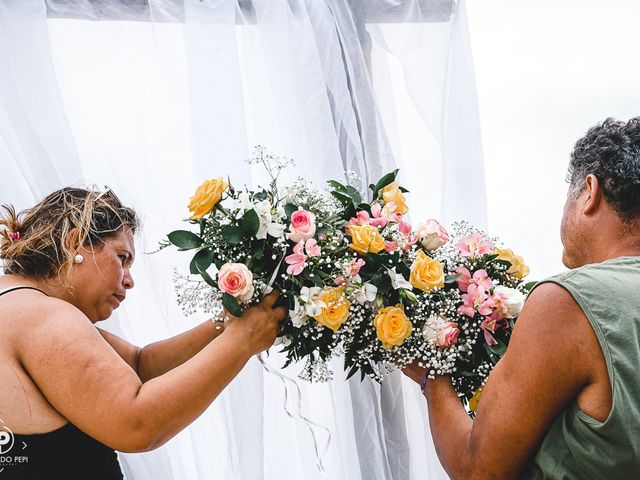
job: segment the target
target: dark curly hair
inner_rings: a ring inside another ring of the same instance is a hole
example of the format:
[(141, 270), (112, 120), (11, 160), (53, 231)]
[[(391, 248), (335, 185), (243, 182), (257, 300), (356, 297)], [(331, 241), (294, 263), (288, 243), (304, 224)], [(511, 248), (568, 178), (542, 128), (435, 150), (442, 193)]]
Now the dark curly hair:
[[(81, 246), (101, 247), (107, 238), (115, 236), (121, 229), (130, 229), (134, 234), (139, 226), (139, 218), (133, 209), (124, 206), (113, 192), (109, 189), (103, 192), (92, 189), (65, 187), (50, 194), (36, 205), (17, 214), (12, 205), (0, 205), (0, 258), (3, 262), (4, 273), (25, 275), (40, 279), (58, 276), (65, 270), (69, 271), (75, 254)], [(69, 245), (66, 240), (71, 229), (77, 229), (78, 234), (75, 238), (75, 244)]]
[(613, 207), (622, 220), (627, 223), (636, 220), (640, 215), (640, 117), (635, 117), (626, 122), (617, 121), (610, 118), (588, 130), (584, 137), (577, 141), (572, 152), (567, 178), (573, 193), (577, 194), (584, 189), (587, 175), (592, 174), (596, 176), (600, 184), (605, 198)]

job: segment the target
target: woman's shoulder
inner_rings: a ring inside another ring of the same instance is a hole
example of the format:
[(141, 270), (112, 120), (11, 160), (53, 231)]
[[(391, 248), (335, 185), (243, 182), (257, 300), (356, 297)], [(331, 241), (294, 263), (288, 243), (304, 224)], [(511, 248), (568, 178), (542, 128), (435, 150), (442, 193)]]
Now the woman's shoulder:
[[(43, 329), (55, 329), (56, 325), (61, 326), (70, 322), (81, 328), (93, 326), (88, 318), (77, 308), (69, 302), (55, 297), (49, 296), (38, 290), (30, 288), (22, 288), (10, 291), (0, 296), (0, 323), (5, 337), (9, 342), (14, 343), (20, 339), (16, 336), (22, 337), (24, 332), (34, 333)], [(23, 286), (15, 282), (6, 281), (0, 282), (0, 292), (14, 287)]]

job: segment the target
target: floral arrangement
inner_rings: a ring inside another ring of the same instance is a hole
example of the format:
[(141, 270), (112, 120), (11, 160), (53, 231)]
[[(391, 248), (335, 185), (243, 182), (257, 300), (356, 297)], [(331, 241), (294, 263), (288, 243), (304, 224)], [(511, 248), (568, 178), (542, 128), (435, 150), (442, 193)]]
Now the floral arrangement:
[(319, 189), (302, 180), (280, 192), (277, 181), (280, 171), (292, 162), (269, 154), (259, 147), (249, 162), (262, 164), (271, 178), (269, 188), (239, 189), (221, 178), (204, 181), (188, 204), (191, 215), (188, 222), (199, 231), (181, 230), (171, 232), (163, 246), (173, 245), (182, 250), (195, 250), (189, 270), (197, 279), (176, 275), (178, 297), (187, 314), (195, 310), (220, 311), (222, 307), (235, 316), (241, 316), (243, 309), (260, 300), (270, 288), (278, 288), (291, 311), (279, 337), (288, 362), (306, 361), (300, 377), (312, 381), (324, 381), (332, 376), (327, 364), (333, 356), (343, 355), (348, 377), (358, 373), (382, 382), (384, 372), (402, 367), (416, 360), (429, 369), (430, 375), (451, 374), (457, 392), (467, 403), (482, 386), (489, 372), (505, 352), (512, 329), (530, 286), (522, 284), (528, 270), (521, 257), (508, 250), (496, 247), (497, 242), (463, 222), (454, 225), (452, 235), (433, 218), (412, 228), (407, 216), (406, 190), (396, 181), (397, 169), (370, 186), (371, 201), (353, 184), (354, 176), (349, 174), (346, 182), (328, 181), (329, 189)]

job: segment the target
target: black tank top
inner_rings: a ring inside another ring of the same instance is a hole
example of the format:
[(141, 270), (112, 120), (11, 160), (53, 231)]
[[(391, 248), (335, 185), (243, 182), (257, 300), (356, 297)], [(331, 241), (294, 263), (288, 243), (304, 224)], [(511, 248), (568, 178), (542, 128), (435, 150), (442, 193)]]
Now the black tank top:
[[(59, 429), (41, 434), (13, 434), (0, 423), (0, 433), (4, 433), (0, 447), (0, 480), (10, 479), (31, 480), (53, 479), (122, 480), (123, 476), (115, 451), (87, 435), (70, 422)], [(24, 286), (17, 286), (1, 291), (0, 295), (21, 289), (31, 289), (41, 291), (35, 288)]]

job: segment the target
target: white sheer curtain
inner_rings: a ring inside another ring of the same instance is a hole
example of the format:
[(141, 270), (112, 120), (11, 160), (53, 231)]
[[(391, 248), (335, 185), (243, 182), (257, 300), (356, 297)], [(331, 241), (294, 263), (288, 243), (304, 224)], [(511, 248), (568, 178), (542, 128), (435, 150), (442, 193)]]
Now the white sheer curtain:
[[(134, 343), (143, 344), (181, 332), (203, 319), (183, 316), (175, 304), (171, 280), (173, 266), (184, 269), (186, 258), (173, 251), (149, 255), (166, 232), (181, 226), (186, 200), (201, 179), (228, 174), (236, 184), (256, 185), (264, 175), (243, 162), (255, 144), (296, 159), (296, 168), (284, 174), (286, 183), (301, 174), (320, 185), (325, 179), (341, 177), (345, 169), (359, 172), (364, 184), (399, 165), (403, 182), (411, 189), (414, 222), (431, 215), (449, 220), (460, 217), (485, 225), (484, 183), (474, 85), (463, 3), (444, 0), (380, 0), (361, 2), (342, 0), (157, 0), (128, 2), (112, 0), (3, 0), (0, 10), (0, 200), (25, 207), (53, 189), (69, 183), (107, 184), (141, 213), (144, 222), (134, 273), (137, 284), (127, 303), (105, 325)], [(434, 452), (423, 400), (413, 385), (396, 372), (381, 385), (344, 378), (339, 361), (334, 364), (335, 380), (325, 385), (301, 384), (303, 413), (329, 428), (332, 438), (324, 459), (325, 475), (317, 471), (313, 441), (304, 424), (289, 419), (283, 408), (284, 391), (281, 383), (254, 360), (195, 423), (156, 452), (120, 456), (128, 479), (289, 479), (402, 480), (445, 477)], [(283, 358), (274, 351), (267, 361), (273, 367), (280, 367)], [(300, 367), (294, 366), (283, 373), (295, 378)], [(321, 447), (327, 435), (317, 430)]]

